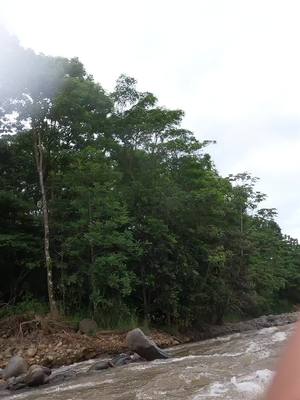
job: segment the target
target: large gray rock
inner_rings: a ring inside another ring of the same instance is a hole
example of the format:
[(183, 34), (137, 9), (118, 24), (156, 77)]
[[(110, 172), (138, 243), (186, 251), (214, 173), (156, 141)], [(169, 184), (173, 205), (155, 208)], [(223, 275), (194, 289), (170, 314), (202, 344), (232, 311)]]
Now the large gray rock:
[(137, 328), (127, 333), (126, 339), (127, 343), (130, 350), (136, 353), (147, 361), (151, 361), (157, 359), (164, 359), (169, 358), (169, 355), (157, 346), (154, 341), (145, 336), (141, 329)]
[(79, 331), (82, 333), (89, 335), (94, 335), (96, 332), (98, 328), (97, 324), (94, 320), (90, 319), (84, 319), (80, 321), (79, 326)]
[(28, 369), (28, 365), (25, 359), (19, 356), (13, 356), (9, 361), (2, 373), (2, 377), (6, 380), (13, 377), (17, 377), (21, 375), (26, 373)]
[(28, 370), (25, 377), (25, 382), (27, 386), (38, 386), (47, 383), (49, 379), (49, 375), (51, 374), (51, 370), (49, 368), (37, 365), (32, 365)]

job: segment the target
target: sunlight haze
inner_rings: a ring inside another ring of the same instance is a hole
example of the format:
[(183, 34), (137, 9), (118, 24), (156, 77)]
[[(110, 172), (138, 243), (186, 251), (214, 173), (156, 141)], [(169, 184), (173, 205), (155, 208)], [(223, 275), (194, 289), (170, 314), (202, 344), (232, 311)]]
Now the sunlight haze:
[(153, 92), (161, 104), (169, 108), (179, 108), (185, 111), (184, 127), (193, 131), (200, 140), (216, 140), (218, 144), (208, 147), (217, 168), (222, 175), (247, 171), (261, 179), (257, 188), (269, 196), (265, 206), (278, 208), (278, 220), (284, 232), (300, 239), (300, 190), (298, 186), (300, 143), (300, 81), (299, 77), (300, 65), (299, 41), (300, 33), (299, 15), (300, 5), (297, 1), (256, 0), (252, 1), (229, 0), (145, 1), (112, 1), (108, 2), (87, 0), (83, 2), (65, 1), (28, 1), (3, 0), (1, 4), (1, 23), (20, 40), (22, 45), (47, 54), (69, 57), (78, 56), (87, 69), (106, 90), (111, 91), (118, 76), (122, 73), (135, 77), (141, 89)]

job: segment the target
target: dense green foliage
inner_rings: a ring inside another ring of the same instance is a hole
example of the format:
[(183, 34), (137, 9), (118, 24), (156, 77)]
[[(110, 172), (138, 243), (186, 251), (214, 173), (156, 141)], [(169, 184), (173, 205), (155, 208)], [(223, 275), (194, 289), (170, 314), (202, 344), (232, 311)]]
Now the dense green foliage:
[[(221, 323), (227, 315), (252, 316), (267, 312), (283, 310), (289, 304), (296, 304), (300, 299), (300, 248), (297, 241), (283, 235), (274, 219), (276, 210), (260, 208), (265, 196), (255, 190), (255, 179), (245, 173), (225, 178), (219, 175), (209, 155), (205, 153), (206, 142), (199, 142), (192, 133), (181, 127), (183, 111), (161, 108), (153, 94), (137, 91), (135, 79), (124, 76), (119, 77), (114, 93), (107, 93), (86, 72), (79, 60), (47, 57), (22, 49), (12, 38), (5, 38), (6, 49), (0, 69), (0, 233), (0, 303), (18, 304), (25, 296), (47, 302), (47, 277), (43, 249), (44, 226), (41, 193), (36, 165), (36, 150), (40, 150), (43, 157), (43, 175), (49, 216), (50, 248), (55, 297), (61, 311), (67, 314), (90, 313), (104, 326), (111, 326), (118, 320), (142, 319), (155, 324), (173, 324), (180, 327), (195, 326), (204, 322)], [(35, 141), (37, 131), (40, 143)]]

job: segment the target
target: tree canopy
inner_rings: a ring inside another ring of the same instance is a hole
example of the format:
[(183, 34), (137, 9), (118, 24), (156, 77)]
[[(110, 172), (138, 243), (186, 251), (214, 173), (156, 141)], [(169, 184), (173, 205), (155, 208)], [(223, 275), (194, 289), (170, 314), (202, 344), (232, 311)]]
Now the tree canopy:
[(184, 327), (197, 326), (202, 323), (222, 323), (224, 318), (232, 316), (244, 317), (285, 310), (300, 300), (300, 250), (297, 240), (284, 236), (275, 220), (276, 210), (262, 208), (265, 195), (255, 190), (256, 179), (247, 173), (222, 178), (206, 151), (207, 141), (199, 141), (194, 134), (182, 127), (183, 111), (163, 108), (152, 93), (138, 91), (135, 79), (124, 75), (120, 76), (112, 93), (108, 93), (88, 74), (79, 60), (44, 56), (23, 48), (13, 39), (2, 34), (1, 39), (6, 45), (0, 65), (0, 274), (0, 303), (16, 303), (28, 296), (50, 303), (50, 310), (71, 314), (80, 312), (92, 315), (104, 326), (114, 327), (120, 320), (136, 318), (156, 324)]

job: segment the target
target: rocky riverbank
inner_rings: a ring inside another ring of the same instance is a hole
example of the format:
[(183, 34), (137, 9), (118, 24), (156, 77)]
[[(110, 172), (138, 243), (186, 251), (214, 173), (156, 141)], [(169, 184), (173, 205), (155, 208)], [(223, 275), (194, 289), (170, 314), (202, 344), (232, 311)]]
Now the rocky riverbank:
[[(8, 361), (12, 356), (17, 355), (24, 357), (29, 365), (37, 364), (52, 368), (102, 356), (118, 354), (128, 350), (126, 344), (125, 338), (127, 332), (97, 332), (94, 336), (90, 336), (73, 331), (71, 329), (58, 331), (49, 334), (41, 329), (37, 329), (23, 336), (19, 335), (20, 334), (7, 337), (0, 337), (0, 368), (4, 368)], [(164, 332), (153, 330), (150, 333), (152, 338), (160, 347), (164, 348), (176, 345), (182, 342), (187, 342), (190, 338), (182, 336), (180, 340)]]
[[(127, 332), (97, 331), (93, 337), (75, 331), (72, 327), (60, 321), (53, 321), (48, 318), (36, 318), (32, 320), (27, 320), (23, 317), (15, 317), (10, 319), (0, 321), (0, 368), (4, 368), (11, 357), (15, 355), (19, 355), (25, 358), (29, 365), (37, 364), (52, 368), (102, 356), (119, 354), (127, 350), (125, 337)], [(287, 314), (263, 316), (259, 318), (235, 323), (229, 323), (222, 326), (206, 326), (196, 331), (189, 332), (184, 335), (173, 336), (165, 332), (152, 329), (149, 334), (159, 347), (165, 348), (192, 341), (201, 340), (233, 333), (279, 325), (283, 325), (295, 322), (298, 318), (298, 313), (289, 313)]]
[(200, 329), (191, 331), (188, 335), (191, 341), (197, 341), (204, 340), (221, 336), (253, 330), (257, 330), (274, 326), (280, 326), (289, 324), (294, 323), (298, 320), (299, 316), (299, 312), (284, 313), (284, 314), (262, 316), (254, 319), (242, 321), (231, 323), (227, 323), (223, 325), (210, 325), (204, 326)]
[[(76, 372), (71, 366), (69, 370), (60, 371), (54, 370), (43, 365), (33, 364), (29, 365), (25, 358), (18, 355), (12, 356), (4, 369), (0, 371), (0, 375), (2, 380), (0, 392), (11, 391), (35, 387), (47, 384), (52, 385), (63, 383), (67, 380), (76, 379)], [(166, 359), (170, 358), (170, 354), (159, 348), (155, 342), (147, 337), (140, 328), (136, 328), (128, 332), (125, 339), (128, 351), (110, 359), (101, 359), (93, 363), (86, 372), (85, 376), (94, 372), (101, 371), (107, 369), (119, 367), (132, 363), (145, 362), (160, 359)], [(84, 320), (84, 325), (95, 326), (95, 321), (89, 320)]]

